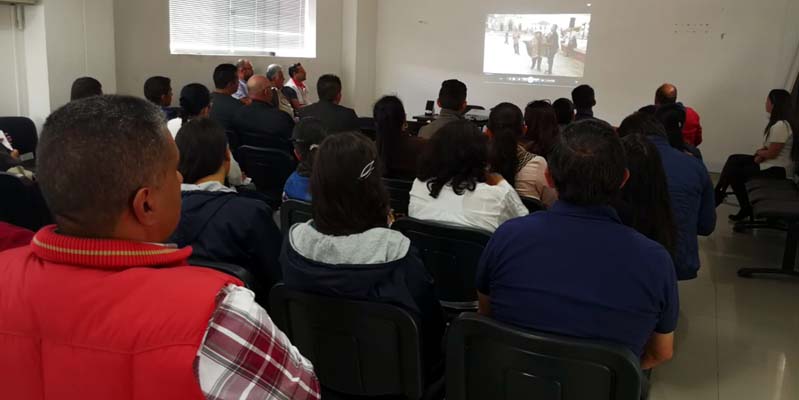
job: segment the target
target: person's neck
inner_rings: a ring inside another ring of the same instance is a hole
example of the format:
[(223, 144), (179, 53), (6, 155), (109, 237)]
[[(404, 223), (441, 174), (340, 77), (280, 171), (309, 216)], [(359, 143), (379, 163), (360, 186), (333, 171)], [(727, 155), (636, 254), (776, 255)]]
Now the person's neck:
[(233, 92), (223, 89), (215, 89), (214, 92), (215, 93), (227, 96), (229, 96), (235, 93), (235, 91)]
[(221, 169), (214, 174), (200, 179), (196, 182), (196, 186), (204, 183), (215, 182), (219, 183), (224, 185), (225, 178), (227, 174), (225, 173), (224, 169)]
[(593, 113), (592, 108), (580, 108), (576, 109), (576, 111), (577, 114), (588, 114), (592, 115)]

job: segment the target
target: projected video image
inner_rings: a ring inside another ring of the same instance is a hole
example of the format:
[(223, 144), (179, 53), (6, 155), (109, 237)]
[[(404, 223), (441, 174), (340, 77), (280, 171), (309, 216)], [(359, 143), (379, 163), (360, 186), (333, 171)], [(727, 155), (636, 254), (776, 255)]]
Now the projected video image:
[[(582, 78), (584, 74), (590, 29), (591, 14), (492, 14), (487, 17), (485, 36), (484, 74), (498, 74), (549, 77)], [(509, 78), (510, 81), (521, 80), (524, 84), (525, 78)]]

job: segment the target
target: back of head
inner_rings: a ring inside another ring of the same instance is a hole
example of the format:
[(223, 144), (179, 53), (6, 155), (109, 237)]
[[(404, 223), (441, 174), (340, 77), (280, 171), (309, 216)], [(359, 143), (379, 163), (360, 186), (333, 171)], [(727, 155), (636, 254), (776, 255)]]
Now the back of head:
[(298, 172), (303, 176), (309, 176), (313, 170), (315, 155), (321, 143), (327, 135), (327, 130), (321, 120), (313, 117), (306, 117), (299, 121), (295, 126), (293, 131), (292, 140), (296, 151), (299, 155), (300, 161), (298, 168)]
[(560, 133), (560, 129), (554, 108), (547, 101), (534, 101), (526, 106), (524, 117), (527, 128), (525, 139), (529, 151), (535, 154), (547, 157), (558, 137)]
[(664, 105), (675, 104), (677, 101), (678, 91), (677, 93), (677, 88), (673, 85), (666, 83), (659, 87), (656, 92), (655, 99), (655, 104), (659, 106)]
[(177, 169), (183, 176), (185, 183), (194, 184), (201, 179), (212, 175), (219, 171), (225, 161), (227, 152), (227, 140), (224, 129), (216, 122), (208, 118), (200, 118), (189, 121), (182, 126), (175, 139), (178, 148), (180, 152), (180, 161)]
[(94, 78), (90, 77), (82, 77), (75, 80), (72, 85), (70, 100), (72, 101), (90, 97), (102, 95), (102, 86), (100, 82)]
[(500, 173), (512, 186), (515, 185), (515, 178), (519, 168), (519, 163), (518, 150), (519, 142), (524, 134), (524, 120), (522, 112), (516, 105), (509, 103), (501, 103), (491, 110), (488, 123), (488, 128), (492, 135), (492, 139), (489, 148), (489, 161), (492, 172)]
[(672, 147), (682, 150), (686, 149), (682, 133), (686, 118), (686, 112), (684, 107), (678, 104), (674, 103), (659, 106), (655, 114), (655, 118), (661, 122), (665, 129), (668, 140)]
[(90, 237), (110, 237), (122, 213), (130, 207), (131, 195), (141, 188), (157, 185), (168, 166), (171, 137), (167, 134), (163, 114), (157, 106), (142, 99), (125, 96), (96, 96), (69, 103), (52, 113), (45, 122), (38, 147), (37, 175), (43, 196), (61, 229), (68, 223), (78, 231), (67, 233)]
[(417, 178), (426, 182), (431, 196), (437, 198), (444, 185), (451, 184), (456, 194), (463, 194), (465, 190), (474, 191), (478, 182), (486, 182), (486, 172), (488, 165), (488, 156), (487, 137), (480, 132), (474, 124), (465, 120), (458, 120), (447, 124), (432, 136), (420, 157)]
[(204, 85), (197, 83), (192, 83), (185, 86), (181, 91), (180, 96), (181, 116), (184, 120), (184, 121), (200, 115), (203, 110), (210, 105), (210, 92)]
[(795, 105), (792, 96), (788, 91), (781, 89), (775, 89), (770, 92), (768, 97), (773, 107), (771, 113), (769, 123), (765, 132), (768, 133), (769, 129), (775, 124), (780, 121), (788, 121), (794, 131), (796, 131), (796, 112)]
[(215, 88), (220, 90), (225, 89), (232, 84), (238, 84), (237, 66), (230, 64), (220, 64), (214, 69), (213, 77)]
[(564, 98), (560, 98), (555, 101), (552, 105), (555, 111), (559, 125), (566, 125), (574, 121), (574, 105), (570, 99)]
[(576, 109), (579, 110), (585, 110), (590, 109), (596, 105), (595, 95), (595, 91), (591, 86), (587, 85), (581, 85), (572, 90), (572, 100)]
[(161, 105), (163, 96), (168, 96), (171, 91), (171, 81), (169, 78), (161, 76), (154, 76), (146, 79), (144, 86), (144, 94), (145, 98), (157, 105)]
[(315, 165), (311, 176), (310, 187), (315, 228), (320, 232), (327, 235), (342, 236), (361, 233), (373, 228), (386, 227), (390, 207), (388, 194), (383, 184), (375, 146), (371, 140), (359, 133), (346, 132), (329, 136), (322, 142), (316, 156)]
[(465, 106), (467, 95), (467, 86), (459, 80), (451, 79), (443, 82), (439, 93), (438, 100), (442, 108), (453, 111), (462, 111)]
[(274, 81), (282, 71), (282, 67), (280, 65), (276, 64), (272, 64), (267, 67), (265, 75), (267, 79), (271, 80), (269, 81)]
[(342, 84), (341, 80), (338, 76), (330, 74), (325, 74), (318, 79), (317, 86), (317, 90), (320, 100), (331, 102), (335, 102), (337, 98), (341, 93), (342, 89)]
[(550, 173), (561, 200), (575, 205), (588, 206), (607, 205), (619, 192), (625, 177), (626, 162), (623, 148), (612, 127), (606, 123), (594, 120), (583, 120), (570, 125), (564, 131), (548, 159)]
[(390, 162), (389, 158), (391, 153), (390, 149), (403, 133), (403, 128), (406, 121), (406, 113), (402, 102), (397, 96), (384, 96), (376, 102), (373, 108), (373, 115), (376, 129), (377, 139), (377, 146), (382, 162), (389, 164)]
[(667, 135), (663, 124), (652, 115), (647, 113), (637, 112), (624, 119), (618, 129), (618, 133), (620, 137), (625, 137), (629, 135), (635, 135), (667, 137)]

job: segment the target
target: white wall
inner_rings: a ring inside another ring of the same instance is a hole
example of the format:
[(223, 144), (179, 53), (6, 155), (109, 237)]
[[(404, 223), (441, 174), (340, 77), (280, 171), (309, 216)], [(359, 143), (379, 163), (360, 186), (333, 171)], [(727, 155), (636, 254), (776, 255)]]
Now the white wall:
[[(502, 0), (494, 2), (443, 0), (379, 0), (377, 34), (376, 96), (394, 92), (404, 99), (409, 115), (422, 113), (426, 99), (435, 99), (442, 79), (457, 78), (468, 83), (470, 103), (489, 107), (503, 101), (511, 101), (521, 106), (534, 99), (568, 97), (571, 89), (487, 84), (482, 74), (483, 30), (486, 15), (492, 13), (515, 13), (592, 12), (592, 27), (585, 81), (595, 87), (598, 101), (597, 116), (616, 124), (633, 111), (653, 101), (655, 88), (667, 80), (680, 87), (680, 100), (699, 110), (705, 130), (705, 143), (701, 146), (710, 169), (719, 170), (728, 154), (738, 152), (751, 153), (761, 141), (766, 117), (763, 104), (770, 88), (784, 87), (799, 40), (799, 3), (795, 0), (671, 0), (615, 0), (593, 1), (591, 9), (586, 7), (587, 0)], [(674, 34), (674, 24), (710, 24), (710, 34)]]
[(0, 54), (5, 55), (0, 63), (0, 87), (6, 88), (5, 94), (0, 97), (0, 115), (19, 115), (24, 111), (22, 110), (24, 101), (21, 97), (18, 88), (19, 83), (22, 81), (18, 76), (18, 65), (20, 58), (18, 55), (17, 37), (23, 34), (15, 28), (13, 7), (9, 5), (0, 5)]
[[(175, 94), (174, 101), (176, 106), (181, 88), (188, 83), (199, 82), (213, 89), (212, 72), (217, 65), (226, 62), (235, 63), (237, 57), (171, 55), (169, 44), (169, 13), (167, 0), (115, 0), (116, 61), (119, 93), (142, 96), (144, 82), (149, 76), (160, 75), (170, 77)], [(342, 0), (318, 0), (317, 5), (317, 59), (290, 59), (270, 57), (248, 57), (253, 61), (256, 73), (263, 74), (270, 63), (278, 63), (286, 67), (295, 62), (302, 62), (308, 73), (308, 86), (315, 100), (315, 84), (318, 77), (325, 73), (341, 74), (342, 32)]]
[(342, 21), (343, 26), (342, 45), (342, 72), (343, 98), (342, 103), (354, 108), (359, 115), (366, 116), (371, 115), (374, 101), (375, 85), (377, 30), (377, 13), (378, 3), (373, 0), (343, 0)]

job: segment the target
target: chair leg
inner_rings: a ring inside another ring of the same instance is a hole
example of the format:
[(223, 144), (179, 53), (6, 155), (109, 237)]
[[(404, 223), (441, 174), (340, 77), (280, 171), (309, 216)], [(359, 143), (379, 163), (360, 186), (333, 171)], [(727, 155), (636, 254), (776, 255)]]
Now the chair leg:
[(795, 268), (797, 252), (797, 248), (799, 244), (799, 238), (797, 234), (799, 229), (799, 225), (795, 223), (790, 223), (782, 263), (782, 268), (745, 268), (737, 270), (740, 277), (749, 278), (756, 274), (778, 275), (795, 277), (799, 277), (799, 272)]
[(749, 230), (758, 229), (771, 229), (781, 231), (787, 231), (787, 227), (784, 225), (779, 223), (772, 220), (751, 220), (747, 221), (741, 221), (736, 223), (733, 228), (734, 232), (741, 233), (745, 232)]

